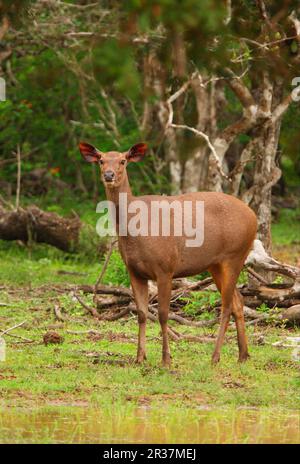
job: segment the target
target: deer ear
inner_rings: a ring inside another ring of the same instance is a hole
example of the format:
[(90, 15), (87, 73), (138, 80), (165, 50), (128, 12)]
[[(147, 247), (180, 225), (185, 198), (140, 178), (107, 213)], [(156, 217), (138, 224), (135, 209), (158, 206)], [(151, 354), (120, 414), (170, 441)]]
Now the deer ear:
[(141, 161), (144, 157), (146, 153), (147, 149), (147, 145), (144, 143), (140, 143), (136, 144), (132, 147), (129, 150), (126, 155), (126, 158), (128, 162), (136, 162)]
[(99, 152), (97, 148), (89, 144), (84, 142), (80, 142), (79, 145), (79, 149), (82, 156), (87, 162), (91, 162), (94, 163), (99, 161), (101, 157), (101, 153)]

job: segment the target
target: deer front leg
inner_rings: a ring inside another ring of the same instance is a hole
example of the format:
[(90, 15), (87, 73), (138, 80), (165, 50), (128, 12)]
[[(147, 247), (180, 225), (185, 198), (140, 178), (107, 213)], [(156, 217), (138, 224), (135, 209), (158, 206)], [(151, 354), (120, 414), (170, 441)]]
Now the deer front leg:
[(171, 294), (172, 286), (172, 276), (164, 276), (157, 279), (158, 293), (158, 309), (159, 321), (161, 326), (162, 336), (162, 363), (164, 367), (170, 367), (171, 361), (171, 357), (169, 345), (168, 334), (168, 326), (167, 326), (169, 311)]
[(136, 362), (140, 364), (146, 359), (146, 325), (148, 310), (148, 281), (141, 278), (130, 272), (130, 276), (132, 288), (133, 291), (137, 309), (137, 313), (139, 326), (138, 343), (137, 355)]

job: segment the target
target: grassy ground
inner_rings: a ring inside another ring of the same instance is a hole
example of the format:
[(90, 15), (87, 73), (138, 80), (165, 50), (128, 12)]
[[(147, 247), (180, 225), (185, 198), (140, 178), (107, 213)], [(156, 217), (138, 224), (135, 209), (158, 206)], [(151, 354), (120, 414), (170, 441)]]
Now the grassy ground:
[[(71, 294), (57, 294), (57, 290), (46, 286), (32, 290), (5, 288), (0, 292), (0, 301), (9, 305), (1, 306), (0, 327), (9, 327), (26, 320), (25, 325), (14, 333), (32, 340), (32, 343), (25, 343), (18, 339), (7, 336), (7, 362), (1, 366), (0, 395), (2, 405), (42, 403), (65, 404), (77, 402), (104, 406), (111, 402), (154, 402), (167, 400), (191, 404), (212, 404), (216, 406), (230, 405), (300, 407), (300, 364), (291, 360), (290, 348), (279, 349), (270, 344), (296, 331), (279, 328), (249, 328), (248, 332), (251, 349), (251, 360), (243, 365), (236, 364), (237, 350), (234, 330), (229, 333), (220, 365), (211, 368), (210, 361), (213, 345), (186, 342), (172, 343), (173, 365), (170, 371), (160, 368), (160, 354), (161, 350), (158, 324), (148, 323), (148, 361), (141, 367), (134, 364), (137, 328), (135, 318), (118, 322), (95, 322), (83, 312), (82, 307), (74, 301)], [(65, 338), (62, 344), (44, 346), (43, 335), (52, 328)], [(68, 322), (55, 322), (53, 307), (57, 303), (66, 311), (70, 318)], [(215, 330), (203, 330), (179, 327), (180, 332), (214, 334)], [(89, 329), (97, 330), (100, 334), (91, 336), (85, 333)]]
[(291, 264), (300, 266), (300, 208), (295, 209), (282, 209), (279, 214), (279, 218), (272, 226), (273, 248), (273, 253), (275, 257), (283, 262), (286, 262)]
[[(179, 410), (183, 406), (191, 410), (200, 407), (274, 407), (295, 410), (300, 408), (300, 363), (291, 359), (291, 349), (274, 347), (272, 343), (286, 336), (300, 335), (299, 329), (267, 326), (248, 327), (251, 359), (241, 366), (237, 362), (237, 349), (235, 331), (229, 331), (222, 353), (221, 363), (216, 367), (211, 367), (210, 360), (213, 347), (212, 343), (171, 342), (173, 365), (170, 371), (160, 368), (161, 348), (158, 325), (149, 322), (147, 332), (148, 358), (143, 366), (135, 366), (135, 361), (137, 326), (135, 317), (116, 322), (95, 322), (74, 299), (70, 292), (60, 290), (68, 284), (95, 283), (101, 267), (95, 258), (78, 255), (68, 255), (47, 246), (35, 246), (30, 250), (16, 243), (0, 242), (0, 329), (7, 328), (26, 320), (26, 324), (11, 333), (29, 339), (32, 343), (25, 343), (20, 339), (6, 335), (7, 351), (7, 361), (0, 364), (0, 406), (4, 408), (14, 406), (30, 407), (55, 406), (63, 407), (70, 405), (98, 407), (104, 409), (116, 408), (124, 413), (135, 405), (168, 406)], [(299, 234), (294, 232), (299, 226), (296, 212), (283, 214), (273, 230), (275, 241), (275, 254), (280, 255), (283, 250), (290, 263), (295, 263), (295, 249), (299, 249)], [(128, 276), (116, 255), (113, 264), (109, 266), (104, 281), (128, 285)], [(54, 330), (64, 337), (63, 344), (44, 346), (43, 335), (49, 330)], [(171, 324), (181, 333), (215, 335), (217, 329), (198, 329)], [(56, 322), (53, 310), (55, 303), (59, 305), (69, 318), (67, 322)], [(100, 334), (92, 336), (86, 333), (90, 329), (97, 330)], [(61, 270), (80, 273), (80, 275), (61, 274)], [(89, 297), (84, 296), (85, 301), (90, 302)]]

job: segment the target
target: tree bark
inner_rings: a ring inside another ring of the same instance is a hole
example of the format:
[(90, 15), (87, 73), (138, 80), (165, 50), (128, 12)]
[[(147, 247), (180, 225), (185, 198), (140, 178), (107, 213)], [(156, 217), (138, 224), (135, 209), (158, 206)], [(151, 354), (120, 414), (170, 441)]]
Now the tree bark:
[(27, 209), (19, 208), (18, 210), (6, 211), (0, 207), (0, 239), (5, 240), (20, 240), (26, 242), (32, 240), (37, 242), (46, 243), (56, 247), (64, 251), (73, 251), (78, 243), (81, 224), (79, 218), (65, 218), (53, 213), (43, 211), (34, 205), (26, 208)]

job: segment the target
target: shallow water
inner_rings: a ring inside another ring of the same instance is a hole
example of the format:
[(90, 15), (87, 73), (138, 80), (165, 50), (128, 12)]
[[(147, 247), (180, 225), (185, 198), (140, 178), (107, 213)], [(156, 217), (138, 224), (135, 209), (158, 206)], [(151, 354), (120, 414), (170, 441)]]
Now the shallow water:
[(271, 409), (224, 409), (220, 410), (176, 408), (157, 409), (148, 407), (134, 407), (120, 411), (116, 406), (111, 410), (92, 409), (75, 406), (50, 406), (46, 408), (28, 410), (17, 408), (0, 410), (0, 443), (155, 443), (159, 444), (172, 443), (300, 443), (300, 411), (287, 411)]

